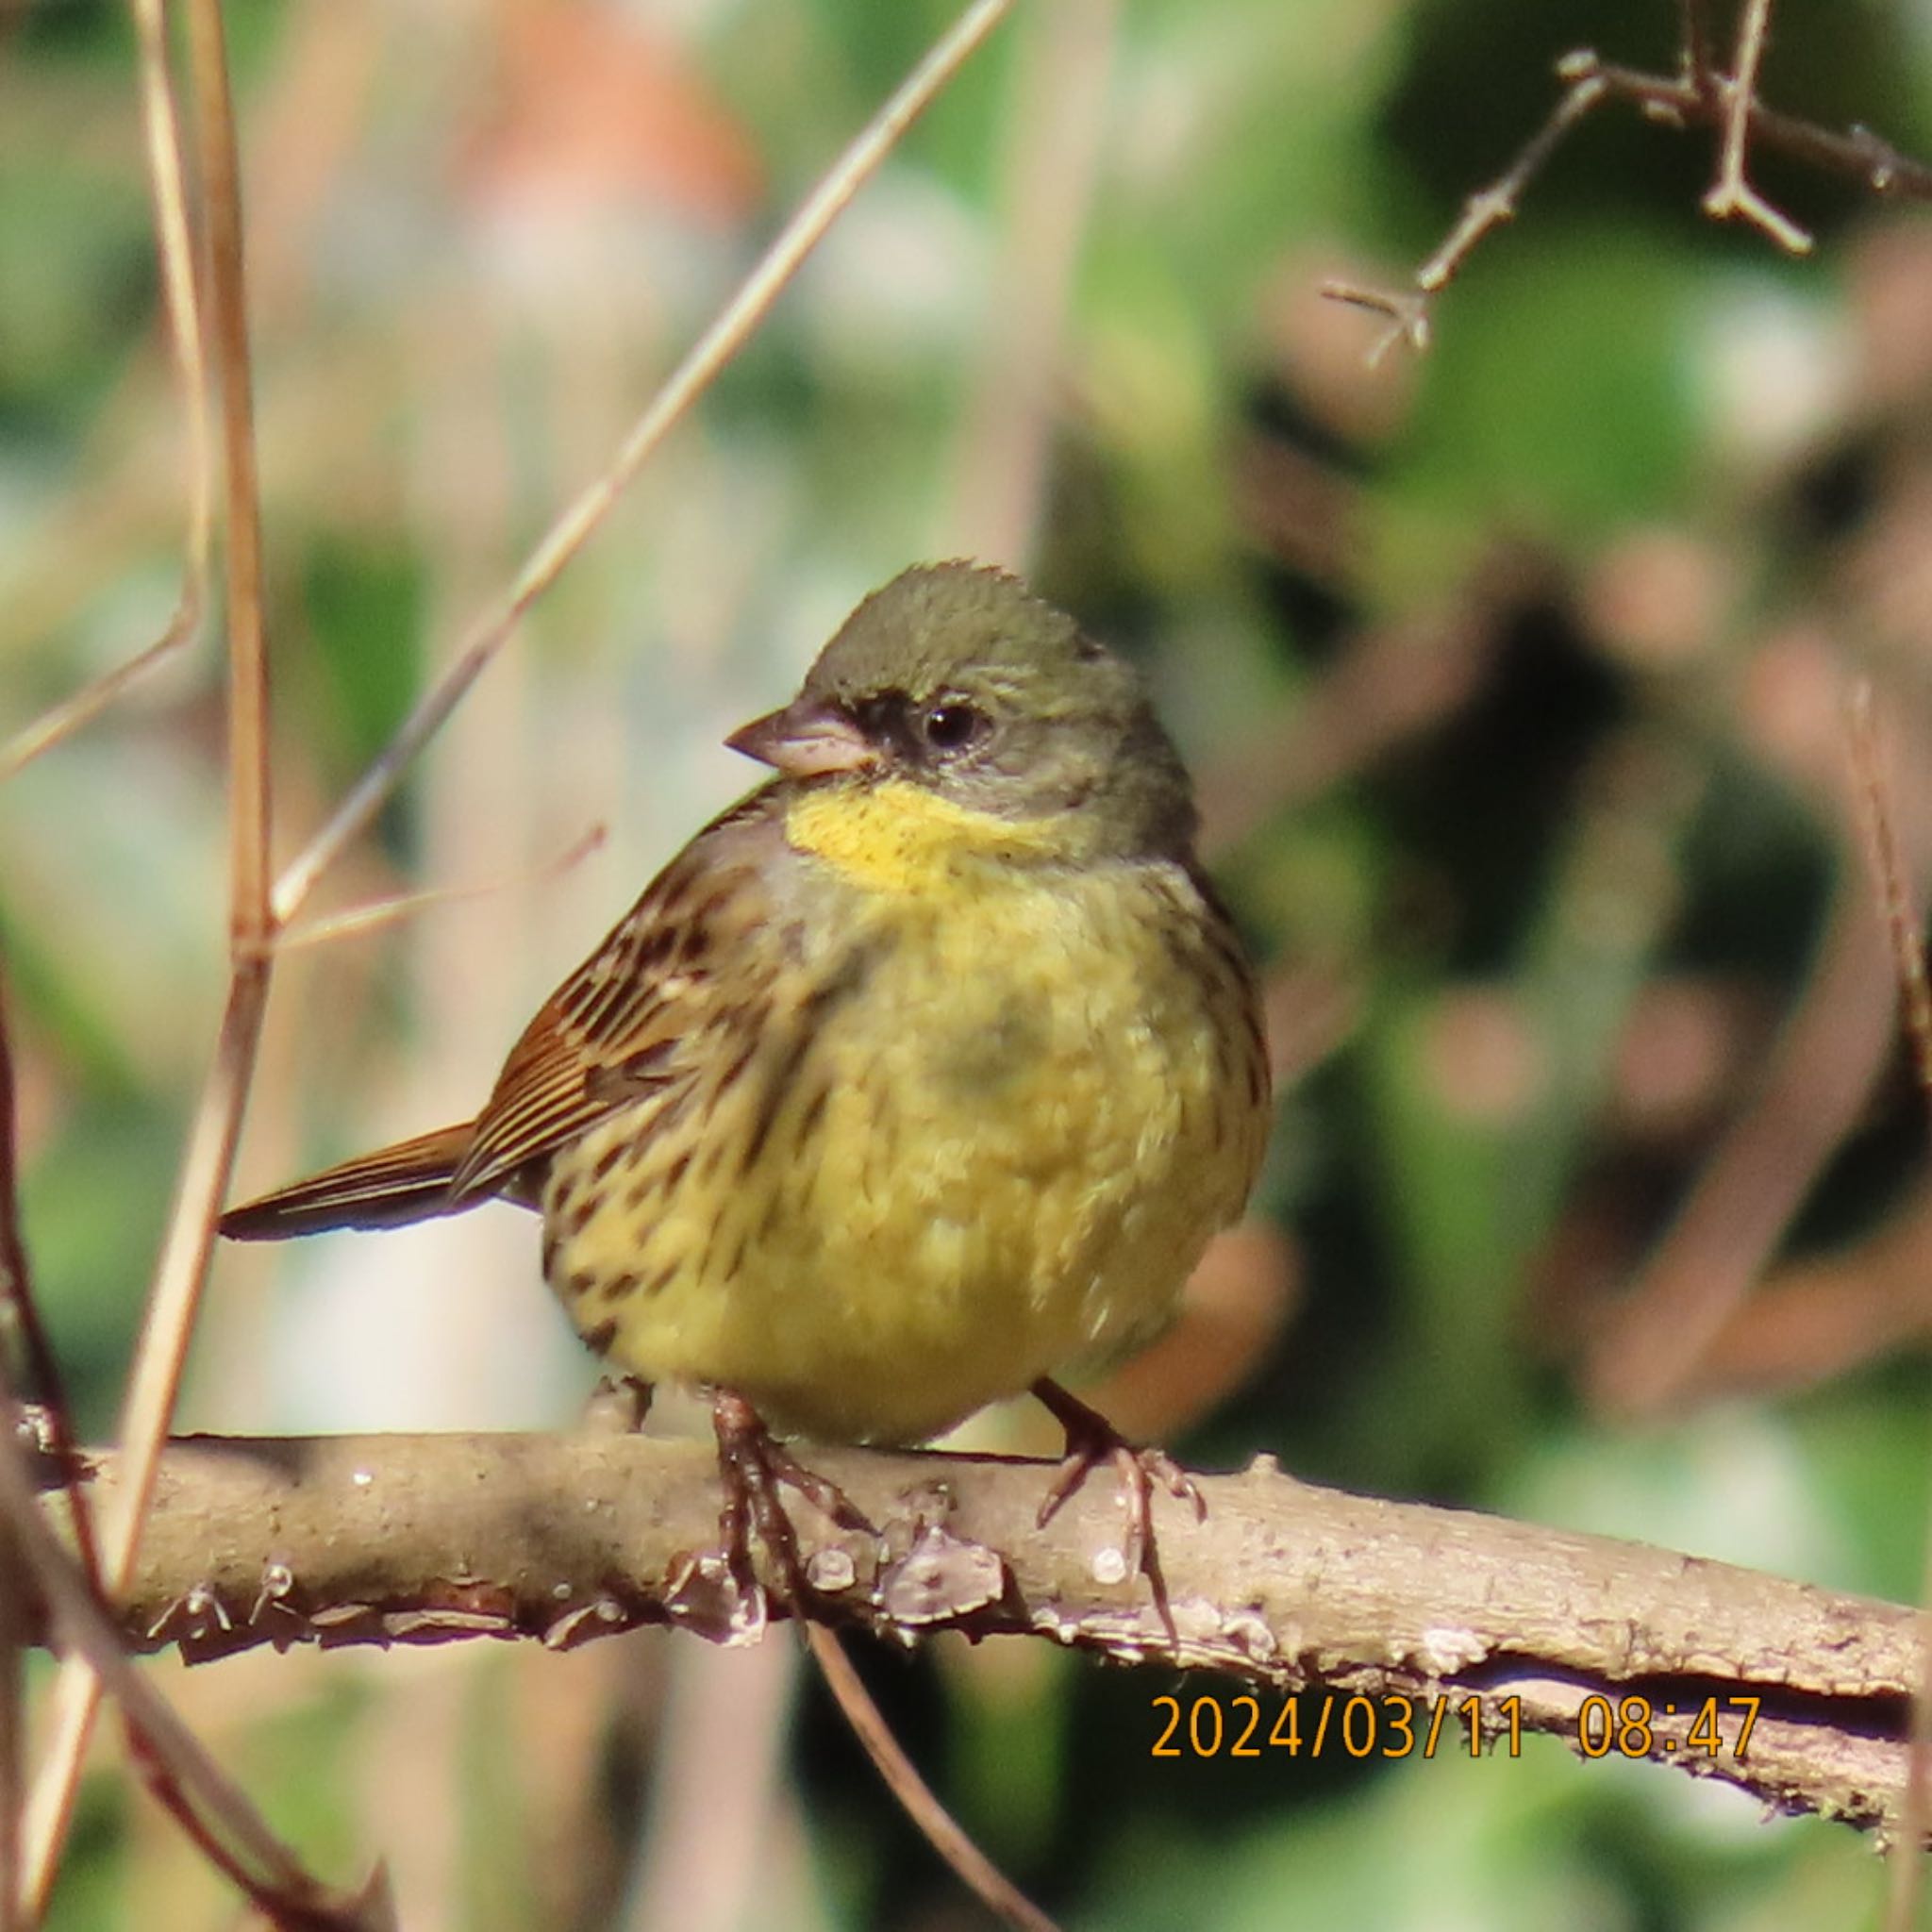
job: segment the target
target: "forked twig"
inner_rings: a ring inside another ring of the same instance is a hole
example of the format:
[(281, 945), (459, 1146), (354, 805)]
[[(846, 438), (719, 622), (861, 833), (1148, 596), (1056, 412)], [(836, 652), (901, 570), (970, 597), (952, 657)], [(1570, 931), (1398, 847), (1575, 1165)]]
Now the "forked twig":
[(1771, 0), (1744, 0), (1731, 75), (1724, 84), (1725, 102), (1718, 177), (1701, 202), (1705, 212), (1717, 219), (1740, 218), (1752, 222), (1790, 253), (1805, 254), (1813, 246), (1811, 236), (1756, 192), (1745, 177), (1746, 140), (1768, 24)]
[(904, 1810), (956, 1874), (994, 1914), (1020, 1932), (1058, 1932), (1057, 1924), (1014, 1887), (963, 1830), (911, 1763), (831, 1628), (808, 1619), (802, 1623), (807, 1641), (842, 1715)]
[(1576, 50), (1556, 64), (1564, 92), (1543, 125), (1496, 179), (1468, 198), (1455, 225), (1404, 290), (1386, 290), (1333, 281), (1324, 284), (1324, 295), (1383, 314), (1391, 325), (1370, 349), (1372, 361), (1400, 341), (1420, 351), (1429, 343), (1433, 298), (1456, 276), (1485, 235), (1516, 213), (1525, 192), (1563, 139), (1594, 109), (1610, 100), (1629, 104), (1647, 119), (1674, 128), (1709, 127), (1724, 136), (1718, 178), (1703, 204), (1709, 215), (1749, 218), (1787, 250), (1802, 253), (1811, 245), (1808, 234), (1750, 190), (1743, 174), (1746, 146), (1768, 147), (1819, 167), (1853, 176), (1874, 193), (1932, 201), (1932, 170), (1859, 125), (1843, 134), (1771, 108), (1755, 96), (1755, 79), (1763, 43), (1769, 0), (1751, 0), (1739, 38), (1740, 76), (1723, 76), (1712, 68), (1702, 6), (1680, 0), (1681, 70), (1671, 76), (1606, 62), (1593, 49)]
[(1572, 75), (1563, 62), (1557, 70), (1570, 85), (1547, 119), (1500, 175), (1468, 198), (1455, 226), (1427, 260), (1415, 272), (1413, 291), (1392, 293), (1333, 281), (1324, 283), (1323, 292), (1331, 298), (1389, 315), (1393, 325), (1371, 349), (1371, 359), (1377, 359), (1399, 340), (1420, 353), (1429, 342), (1428, 299), (1448, 283), (1488, 231), (1513, 218), (1524, 192), (1569, 132), (1609, 94), (1608, 86), (1600, 71)]

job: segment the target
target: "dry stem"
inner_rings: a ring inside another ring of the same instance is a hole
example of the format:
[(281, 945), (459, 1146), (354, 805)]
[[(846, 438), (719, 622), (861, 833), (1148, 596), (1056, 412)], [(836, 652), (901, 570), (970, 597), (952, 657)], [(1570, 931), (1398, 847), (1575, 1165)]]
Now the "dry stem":
[[(974, 0), (841, 158), (627, 436), (611, 468), (558, 519), (497, 612), (483, 623), (439, 685), (425, 697), (308, 848), (271, 889), (268, 692), (239, 175), (220, 0), (190, 0), (190, 44), (207, 211), (210, 305), (222, 375), (221, 416), (227, 547), (231, 843), (231, 979), (213, 1061), (192, 1124), (122, 1420), (128, 1465), (106, 1535), (105, 1584), (111, 1593), (124, 1587), (134, 1560), (199, 1304), (220, 1200), (226, 1190), (264, 1012), (275, 938), (321, 874), (379, 808), (408, 761), (440, 726), (528, 608), (588, 540), (658, 442), (747, 338), (815, 244), (914, 121), (1009, 8), (1012, 0)], [(24, 1846), (24, 1911), (31, 1924), (45, 1910), (102, 1686), (90, 1662), (76, 1657), (62, 1673), (55, 1695), (52, 1738), (28, 1807)], [(158, 15), (142, 43), (149, 101), (171, 95)], [(164, 175), (160, 145), (154, 147), (158, 205), (179, 212), (178, 177)], [(178, 239), (163, 218), (164, 242)]]
[[(1923, 1096), (1932, 1109), (1932, 991), (1929, 988), (1920, 914), (1914, 905), (1908, 870), (1901, 855), (1890, 790), (1880, 751), (1872, 684), (1863, 678), (1853, 688), (1850, 717), (1852, 764), (1898, 981), (1902, 1021)], [(1907, 1778), (1899, 1814), (1898, 1839), (1905, 1848), (1924, 1842), (1932, 1797), (1932, 1641), (1928, 1641), (1924, 1672), (1914, 1687)], [(1908, 1932), (1916, 1924), (1924, 1879), (1923, 1860), (1902, 1851), (1892, 1861), (1886, 1932)], [(1920, 1598), (1922, 1625), (1932, 1640), (1932, 1524), (1927, 1527)]]
[(913, 1765), (844, 1651), (833, 1629), (811, 1622), (806, 1625), (806, 1639), (846, 1721), (900, 1806), (959, 1877), (998, 1918), (1020, 1932), (1059, 1932), (1056, 1923), (1015, 1888), (963, 1830)]
[(134, 0), (145, 142), (163, 299), (181, 404), (186, 450), (185, 483), (189, 506), (181, 584), (175, 610), (161, 636), (128, 661), (102, 675), (35, 721), (0, 751), (0, 783), (95, 717), (127, 688), (192, 639), (206, 608), (213, 497), (207, 366), (188, 218), (179, 127), (168, 68), (166, 33), (161, 0)]
[(510, 638), (524, 615), (591, 537), (661, 441), (743, 345), (820, 240), (911, 125), (1009, 9), (1013, 0), (974, 0), (846, 149), (779, 234), (736, 294), (678, 365), (625, 438), (608, 470), (575, 499), (550, 528), (499, 608), (477, 622), (441, 678), (416, 706), (391, 741), (331, 817), (276, 882), (274, 906), (284, 921), (301, 906), (312, 885), (380, 809), (409, 762), (441, 725), (461, 697)]
[[(214, 1236), (214, 1224), (231, 1170), (267, 996), (270, 965), (268, 704), (259, 508), (256, 474), (237, 155), (220, 0), (193, 0), (189, 16), (198, 142), (209, 235), (208, 273), (220, 384), (229, 675), (228, 750), (231, 835), (230, 987), (213, 1059), (190, 1134), (122, 1416), (121, 1439), (129, 1457), (129, 1486), (105, 1527), (102, 1581), (110, 1595), (124, 1587), (137, 1550), (154, 1475), (174, 1411)], [(83, 1757), (101, 1695), (101, 1679), (88, 1661), (75, 1657), (61, 1673), (54, 1701), (53, 1734), (27, 1809), (23, 1879), (29, 1924), (43, 1913), (72, 1812)], [(168, 91), (163, 44), (150, 50), (160, 70), (147, 69), (149, 87)]]

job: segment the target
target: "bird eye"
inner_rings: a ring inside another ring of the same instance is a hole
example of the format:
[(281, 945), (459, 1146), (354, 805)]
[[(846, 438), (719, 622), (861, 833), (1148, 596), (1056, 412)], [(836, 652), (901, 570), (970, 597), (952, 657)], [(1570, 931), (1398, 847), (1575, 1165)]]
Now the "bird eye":
[(970, 704), (953, 700), (937, 703), (926, 711), (922, 722), (923, 733), (928, 747), (942, 754), (955, 753), (976, 741), (986, 731), (988, 721), (984, 713)]

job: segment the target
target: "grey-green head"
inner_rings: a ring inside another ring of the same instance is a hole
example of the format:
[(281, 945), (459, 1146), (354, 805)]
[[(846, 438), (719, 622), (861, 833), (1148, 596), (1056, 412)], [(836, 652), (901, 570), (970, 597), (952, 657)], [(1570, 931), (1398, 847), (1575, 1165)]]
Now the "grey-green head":
[(1008, 572), (964, 560), (908, 569), (863, 602), (822, 651), (792, 705), (745, 726), (727, 742), (801, 782), (863, 784), (897, 779), (929, 787), (960, 806), (1020, 821), (1072, 815), (1065, 849), (1091, 857), (1181, 856), (1191, 847), (1195, 821), (1189, 779), (1138, 672)]

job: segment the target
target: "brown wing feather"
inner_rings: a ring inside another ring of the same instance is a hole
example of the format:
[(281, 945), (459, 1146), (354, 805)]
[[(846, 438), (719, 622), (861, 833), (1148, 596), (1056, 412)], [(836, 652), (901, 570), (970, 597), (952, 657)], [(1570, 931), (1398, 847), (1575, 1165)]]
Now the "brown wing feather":
[(451, 1199), (450, 1183), (473, 1136), (472, 1123), (462, 1123), (351, 1159), (231, 1209), (220, 1222), (221, 1234), (235, 1240), (275, 1240), (341, 1228), (375, 1229), (397, 1226), (452, 1211), (467, 1204)]
[(753, 991), (749, 940), (772, 916), (766, 864), (774, 841), (781, 838), (781, 805), (770, 786), (742, 801), (700, 832), (651, 884), (630, 912), (538, 1012), (509, 1055), (450, 1186), (452, 1197), (462, 1204), (492, 1191), (608, 1116), (656, 1093), (667, 1096), (691, 1081), (702, 1058), (702, 1041), (719, 1007), (720, 974), (728, 974), (732, 1006), (741, 1008)]

